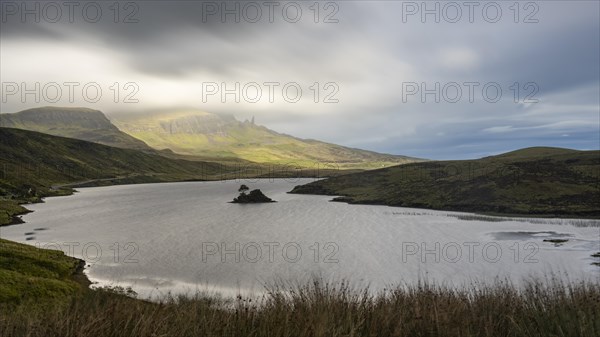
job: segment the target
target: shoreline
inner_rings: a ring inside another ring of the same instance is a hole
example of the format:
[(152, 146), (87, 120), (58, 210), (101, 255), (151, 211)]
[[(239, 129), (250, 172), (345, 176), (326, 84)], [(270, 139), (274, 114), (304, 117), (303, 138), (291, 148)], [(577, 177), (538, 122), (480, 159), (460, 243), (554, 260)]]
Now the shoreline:
[[(22, 218), (22, 216), (33, 212), (32, 210), (26, 209), (26, 210), (12, 215), (11, 221), (9, 223), (0, 225), (1, 226), (11, 226), (15, 225), (24, 224), (25, 222)], [(21, 205), (23, 204), (18, 204)]]
[(587, 216), (580, 214), (571, 214), (537, 213), (533, 214), (529, 213), (506, 213), (490, 212), (471, 210), (443, 208), (427, 208), (416, 206), (399, 206), (383, 202), (371, 201), (356, 201), (349, 196), (323, 193), (322, 194), (314, 193), (297, 192), (289, 191), (288, 194), (290, 194), (324, 196), (334, 197), (329, 202), (345, 203), (349, 205), (359, 205), (384, 206), (394, 208), (404, 208), (417, 209), (429, 211), (439, 211), (463, 213), (467, 213), (480, 216), (495, 217), (499, 218), (510, 217), (528, 219), (543, 219), (588, 220), (600, 220), (600, 215), (593, 215)]
[[(18, 201), (14, 201), (14, 204), (23, 209), (16, 212), (12, 213), (7, 210), (5, 210), (10, 220), (6, 223), (0, 223), (0, 227), (6, 227), (16, 225), (24, 224), (26, 222), (22, 218), (22, 216), (33, 212), (33, 211), (23, 206), (34, 203), (41, 203), (44, 201), (42, 200), (34, 202), (27, 202), (19, 203)], [(6, 203), (13, 203), (11, 200)]]
[[(72, 276), (73, 279), (85, 289), (93, 290), (92, 285), (98, 283), (91, 280), (86, 272), (87, 261), (74, 256), (68, 256), (79, 261)], [(1, 225), (6, 227), (28, 223), (21, 217), (27, 214), (34, 212), (33, 211), (23, 207), (24, 211), (17, 213), (12, 216), (12, 220), (9, 224)], [(70, 187), (68, 190), (62, 190), (63, 194), (52, 195), (41, 197), (34, 202), (25, 202), (18, 205), (22, 206), (38, 203), (44, 203), (45, 198), (57, 196), (71, 196), (78, 192), (78, 191)], [(452, 212), (467, 213), (466, 216), (488, 216), (494, 218), (508, 217), (509, 215), (495, 215), (447, 210), (440, 210), (424, 208), (418, 208), (425, 211), (444, 212)], [(350, 205), (367, 205), (384, 206), (399, 210), (413, 207), (393, 206), (382, 204), (346, 203)], [(522, 220), (526, 221), (533, 219), (545, 219), (541, 216), (533, 217), (525, 217), (521, 216), (520, 219), (510, 219), (515, 221)], [(236, 179), (228, 179), (226, 180), (218, 180), (210, 181), (208, 182), (229, 181), (236, 182)], [(105, 186), (134, 185), (140, 185), (138, 184), (117, 184), (113, 185), (102, 185)], [(589, 221), (596, 219), (578, 218), (573, 218), (573, 220), (585, 220)], [(555, 217), (557, 218), (544, 218), (547, 219), (551, 219), (564, 220), (565, 218)], [(179, 181), (170, 183), (179, 183), (190, 182), (188, 181)], [(157, 183), (145, 183), (151, 185), (168, 182), (161, 182)], [(102, 187), (100, 186), (88, 186), (91, 187)], [(9, 241), (19, 243), (19, 242), (9, 240)], [(296, 193), (299, 194), (307, 194), (305, 193)], [(320, 194), (313, 194), (321, 196)]]
[(71, 276), (75, 282), (76, 282), (82, 286), (83, 288), (87, 290), (91, 290), (90, 286), (94, 283), (90, 280), (85, 272), (85, 270), (87, 263), (85, 260), (73, 257), (73, 258), (78, 260), (79, 261), (74, 273)]
[[(102, 282), (98, 282), (90, 278), (87, 272), (91, 269), (86, 269), (86, 266), (88, 266), (87, 262), (84, 260), (74, 256), (66, 255), (79, 261), (75, 271), (72, 275), (73, 279), (77, 279), (79, 284), (83, 287), (87, 289), (94, 290), (94, 287), (91, 286)], [(443, 212), (445, 211), (434, 210), (430, 211), (437, 212)], [(402, 209), (402, 207), (393, 207), (392, 210), (395, 208), (398, 209)], [(11, 242), (22, 243), (22, 242), (11, 241)], [(27, 223), (25, 220), (21, 223)], [(414, 215), (421, 215), (419, 214), (411, 214)], [(384, 205), (377, 205), (380, 206), (386, 206)], [(44, 202), (42, 199), (40, 202)], [(137, 298), (143, 300), (143, 298)], [(389, 205), (385, 207), (390, 207)], [(526, 217), (522, 219), (527, 219)]]
[[(404, 208), (419, 209), (430, 211), (441, 211), (463, 213), (468, 213), (479, 216), (498, 218), (546, 219), (583, 220), (600, 220), (600, 216), (595, 215), (587, 216), (579, 214), (543, 214), (483, 212), (479, 211), (455, 209), (444, 209), (426, 208), (414, 206), (403, 206), (391, 205), (384, 202), (366, 201), (358, 202), (353, 200), (348, 196), (329, 194), (305, 193), (293, 192), (293, 190), (285, 193), (304, 195), (329, 196), (334, 197), (328, 202), (336, 202), (345, 203), (351, 205), (360, 205), (383, 206), (400, 209)], [(25, 223), (21, 216), (34, 212), (25, 207), (25, 205), (43, 203), (45, 198), (60, 196), (70, 196), (78, 192), (75, 188), (83, 188), (113, 186), (134, 185), (147, 184), (180, 183), (193, 182), (236, 181), (240, 179), (191, 180), (171, 181), (163, 181), (139, 183), (133, 183), (129, 182), (121, 183), (113, 180), (123, 179), (121, 176), (116, 178), (104, 179), (91, 181), (91, 180), (80, 182), (61, 185), (53, 185), (50, 190), (57, 191), (61, 191), (63, 194), (58, 194), (42, 196), (37, 200), (33, 202), (24, 202), (14, 201), (17, 205), (23, 208), (23, 210), (9, 215), (11, 220), (5, 224), (0, 223), (0, 227), (5, 227), (19, 225)], [(249, 178), (250, 179), (289, 179), (289, 177), (274, 177), (262, 178)], [(98, 182), (108, 182), (110, 181), (116, 182), (112, 184), (92, 184)], [(320, 177), (298, 177), (300, 178), (327, 179)], [(65, 186), (68, 190), (63, 189)]]

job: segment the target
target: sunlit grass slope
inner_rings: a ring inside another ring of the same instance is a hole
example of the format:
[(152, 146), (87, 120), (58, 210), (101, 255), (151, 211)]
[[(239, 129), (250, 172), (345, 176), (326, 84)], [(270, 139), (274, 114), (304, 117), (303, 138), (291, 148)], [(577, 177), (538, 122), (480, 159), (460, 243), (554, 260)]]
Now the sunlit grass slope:
[(383, 154), (312, 140), (301, 139), (276, 132), (248, 121), (240, 122), (232, 116), (195, 111), (153, 113), (122, 115), (115, 116), (113, 121), (121, 130), (145, 142), (155, 149), (169, 148), (175, 152), (189, 155), (222, 158), (239, 158), (260, 163), (295, 164), (307, 167), (320, 163), (341, 168), (371, 169), (417, 161), (417, 159), (409, 157)]

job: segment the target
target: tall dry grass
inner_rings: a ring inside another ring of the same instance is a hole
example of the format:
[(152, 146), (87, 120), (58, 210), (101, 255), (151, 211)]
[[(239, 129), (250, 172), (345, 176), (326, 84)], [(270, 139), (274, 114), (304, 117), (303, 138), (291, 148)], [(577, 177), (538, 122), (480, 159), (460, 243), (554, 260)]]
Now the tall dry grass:
[(373, 296), (367, 289), (354, 289), (346, 283), (329, 284), (316, 280), (309, 284), (301, 285), (279, 284), (269, 287), (267, 296), (258, 301), (247, 298), (226, 300), (200, 295), (194, 298), (168, 296), (158, 303), (138, 300), (103, 290), (88, 291), (63, 305), (53, 306), (28, 303), (10, 307), (5, 305), (0, 307), (0, 336), (62, 337), (115, 336), (147, 337), (170, 336), (387, 336), (538, 336), (542, 337), (561, 336), (600, 337), (600, 283), (585, 282), (565, 285), (559, 281), (530, 281), (523, 287), (517, 287), (506, 281), (490, 285), (474, 285), (468, 288), (451, 288), (424, 282), (411, 286), (398, 286)]

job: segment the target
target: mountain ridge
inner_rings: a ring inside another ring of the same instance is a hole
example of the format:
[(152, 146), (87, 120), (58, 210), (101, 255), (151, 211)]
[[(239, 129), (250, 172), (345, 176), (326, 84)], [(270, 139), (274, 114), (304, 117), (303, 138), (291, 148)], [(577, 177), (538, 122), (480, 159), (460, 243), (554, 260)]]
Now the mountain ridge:
[(230, 114), (216, 114), (192, 109), (180, 110), (159, 110), (136, 114), (132, 113), (128, 114), (121, 113), (106, 115), (102, 111), (84, 108), (42, 107), (29, 109), (9, 114), (0, 114), (0, 127), (16, 128), (89, 141), (111, 146), (154, 152), (168, 157), (191, 156), (199, 160), (220, 162), (235, 161), (264, 164), (293, 165), (305, 167), (327, 167), (331, 169), (372, 169), (420, 161), (424, 159), (381, 153), (338, 145), (312, 139), (304, 139), (281, 133), (257, 124), (252, 121), (240, 121)]
[(397, 155), (383, 154), (377, 152), (342, 146), (312, 139), (304, 139), (278, 132), (249, 121), (240, 121), (231, 115), (214, 114), (196, 110), (158, 113), (141, 116), (129, 115), (125, 116), (113, 115), (113, 122), (122, 131), (142, 140), (154, 148), (170, 148), (175, 152), (188, 155), (209, 154), (215, 157), (235, 157), (261, 163), (276, 163), (281, 164), (293, 162), (303, 166), (310, 166), (316, 163), (334, 165), (344, 168), (370, 169), (418, 161), (423, 159)]
[(14, 113), (4, 113), (0, 114), (0, 127), (15, 128), (46, 133), (52, 135), (78, 139), (121, 148), (126, 148), (147, 151), (154, 150), (142, 141), (119, 130), (101, 111), (87, 108), (48, 107), (33, 108), (24, 110)]

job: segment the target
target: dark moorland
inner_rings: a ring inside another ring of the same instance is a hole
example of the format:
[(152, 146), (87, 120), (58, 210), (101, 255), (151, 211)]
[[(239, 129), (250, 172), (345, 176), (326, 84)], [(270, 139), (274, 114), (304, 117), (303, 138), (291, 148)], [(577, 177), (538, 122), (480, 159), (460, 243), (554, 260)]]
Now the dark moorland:
[(293, 193), (330, 195), (341, 196), (333, 200), (352, 203), (375, 204), (457, 211), (534, 216), (587, 217), (600, 218), (600, 151), (579, 151), (567, 149), (536, 147), (473, 160), (422, 162), (345, 175), (318, 181), (294, 188)]

